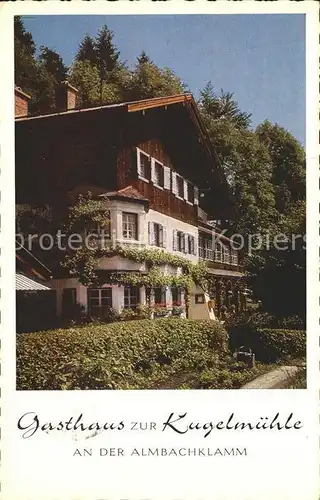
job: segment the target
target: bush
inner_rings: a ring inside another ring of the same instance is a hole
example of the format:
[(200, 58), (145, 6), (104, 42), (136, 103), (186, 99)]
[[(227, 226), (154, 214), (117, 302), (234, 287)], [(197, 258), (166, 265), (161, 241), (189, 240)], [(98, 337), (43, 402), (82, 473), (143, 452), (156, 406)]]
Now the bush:
[(294, 330), (263, 328), (254, 330), (250, 329), (245, 330), (241, 328), (234, 329), (230, 335), (230, 345), (232, 349), (237, 349), (243, 345), (252, 349), (256, 356), (256, 359), (265, 362), (275, 362), (282, 359), (291, 358), (304, 358), (306, 355), (306, 332), (303, 330)]
[(22, 390), (99, 389), (121, 389), (148, 388), (152, 383), (183, 370), (195, 370), (210, 367), (214, 358), (218, 355), (228, 351), (228, 335), (219, 322), (204, 320), (187, 320), (175, 318), (156, 320), (139, 320), (108, 324), (89, 325), (76, 328), (18, 335), (17, 344), (17, 388)]

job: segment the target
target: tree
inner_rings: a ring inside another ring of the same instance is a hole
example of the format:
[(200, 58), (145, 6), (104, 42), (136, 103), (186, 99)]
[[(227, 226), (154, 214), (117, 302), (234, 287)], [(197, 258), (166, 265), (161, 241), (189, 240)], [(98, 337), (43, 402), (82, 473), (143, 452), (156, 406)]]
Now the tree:
[(151, 59), (149, 57), (146, 53), (145, 51), (142, 51), (140, 55), (140, 56), (137, 57), (138, 64), (152, 63)]
[(187, 89), (179, 77), (169, 68), (162, 69), (155, 65), (143, 51), (142, 54), (138, 57), (136, 66), (132, 72), (131, 77), (128, 81), (126, 86), (125, 93), (127, 100), (138, 100), (184, 93)]
[(109, 28), (105, 25), (99, 30), (97, 38), (96, 36), (95, 44), (98, 61), (100, 77), (100, 98), (101, 104), (103, 99), (103, 84), (107, 82), (112, 80), (113, 73), (117, 70), (120, 64), (119, 57), (120, 53), (117, 49), (113, 43), (113, 39), (114, 33), (108, 29)]
[(80, 44), (75, 59), (77, 62), (84, 61), (89, 61), (91, 65), (96, 66), (98, 66), (98, 58), (96, 49), (95, 40), (87, 34), (86, 34), (84, 38)]
[(238, 128), (249, 128), (251, 121), (251, 114), (243, 112), (239, 109), (238, 104), (234, 99), (234, 94), (229, 92), (224, 92), (222, 88), (219, 95), (216, 93), (210, 80), (200, 93), (200, 98), (199, 105), (202, 110), (213, 119), (218, 120), (229, 120)]
[(301, 145), (288, 131), (276, 124), (271, 124), (268, 120), (257, 127), (256, 132), (260, 140), (268, 149), (272, 162), (273, 173), (272, 180), (276, 190), (276, 205), (279, 212), (285, 215), (291, 215), (293, 205), (297, 202), (305, 199), (306, 191), (305, 152)]
[(61, 81), (65, 79), (67, 75), (67, 69), (58, 53), (46, 47), (41, 46), (39, 58), (35, 59), (36, 46), (30, 33), (26, 31), (21, 18), (17, 15), (14, 22), (15, 46), (15, 84), (31, 95), (30, 110), (30, 114), (41, 114), (49, 112), (55, 109), (55, 97), (56, 85)]
[(231, 95), (222, 91), (220, 97), (214, 93), (210, 83), (201, 93), (199, 106), (207, 131), (225, 174), (234, 198), (238, 211), (237, 217), (232, 221), (230, 231), (239, 232), (245, 237), (251, 234), (260, 233), (265, 233), (275, 226), (277, 215), (275, 209), (274, 188), (272, 182), (272, 176), (271, 159), (267, 148), (260, 141), (255, 133), (247, 129), (250, 115), (240, 112), (236, 102), (231, 100)]
[(31, 33), (26, 31), (20, 16), (14, 16), (14, 52), (15, 74), (15, 84), (23, 89), (26, 93), (32, 93), (34, 89), (34, 80), (36, 76), (37, 69), (36, 67), (35, 54), (36, 48)]
[(63, 60), (60, 55), (56, 52), (52, 50), (47, 47), (41, 46), (40, 49), (40, 54), (38, 58), (39, 65), (43, 68), (54, 77), (56, 83), (60, 83), (62, 81), (66, 80), (68, 72), (68, 68), (64, 65)]

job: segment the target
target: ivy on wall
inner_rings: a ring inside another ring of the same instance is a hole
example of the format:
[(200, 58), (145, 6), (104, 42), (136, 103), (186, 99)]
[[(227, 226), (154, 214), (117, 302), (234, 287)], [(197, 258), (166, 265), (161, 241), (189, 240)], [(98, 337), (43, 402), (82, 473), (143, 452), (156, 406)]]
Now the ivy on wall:
[[(162, 249), (142, 248), (135, 248), (128, 245), (103, 247), (98, 237), (95, 241), (95, 246), (83, 245), (79, 248), (66, 254), (62, 265), (85, 286), (98, 286), (107, 282), (151, 288), (163, 286), (182, 287), (189, 293), (193, 283), (206, 288), (207, 265), (203, 262), (193, 263), (185, 257), (174, 255)], [(69, 233), (81, 230), (90, 222), (99, 223), (106, 223), (106, 211), (104, 202), (93, 200), (89, 192), (87, 197), (81, 196), (76, 204), (70, 208), (66, 228)], [(107, 279), (102, 277), (98, 267), (100, 259), (117, 256), (139, 263), (145, 263), (147, 272), (143, 274), (136, 272), (120, 273), (110, 272)], [(182, 272), (178, 275), (172, 275), (162, 272), (158, 267), (164, 265), (170, 265), (176, 268), (180, 268)]]

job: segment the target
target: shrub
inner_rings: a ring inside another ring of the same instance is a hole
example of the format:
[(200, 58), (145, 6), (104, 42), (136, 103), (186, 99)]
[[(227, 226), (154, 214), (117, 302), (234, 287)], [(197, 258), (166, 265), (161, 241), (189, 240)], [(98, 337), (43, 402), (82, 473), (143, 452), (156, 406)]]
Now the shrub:
[(255, 330), (249, 329), (245, 330), (241, 328), (233, 330), (230, 336), (230, 344), (233, 349), (236, 349), (243, 345), (252, 349), (256, 356), (256, 359), (265, 362), (275, 362), (281, 359), (292, 358), (304, 358), (306, 355), (306, 332), (303, 330), (293, 330), (264, 328)]
[(155, 320), (139, 320), (108, 324), (89, 325), (76, 328), (18, 335), (17, 344), (17, 388), (25, 390), (70, 389), (121, 389), (148, 388), (153, 382), (183, 370), (194, 370), (211, 366), (212, 360), (219, 354), (226, 353), (228, 349), (227, 333), (219, 322), (204, 320), (186, 320), (175, 318)]

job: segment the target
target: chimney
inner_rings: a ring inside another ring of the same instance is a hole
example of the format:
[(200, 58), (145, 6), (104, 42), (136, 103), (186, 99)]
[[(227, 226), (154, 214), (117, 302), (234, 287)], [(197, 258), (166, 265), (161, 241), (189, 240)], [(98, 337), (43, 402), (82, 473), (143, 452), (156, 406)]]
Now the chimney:
[(57, 112), (62, 112), (74, 109), (76, 108), (76, 97), (78, 90), (74, 87), (67, 81), (62, 81), (59, 85), (56, 91), (56, 104)]
[(15, 117), (27, 117), (28, 115), (29, 100), (31, 99), (31, 96), (22, 91), (20, 87), (15, 86)]

